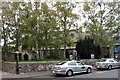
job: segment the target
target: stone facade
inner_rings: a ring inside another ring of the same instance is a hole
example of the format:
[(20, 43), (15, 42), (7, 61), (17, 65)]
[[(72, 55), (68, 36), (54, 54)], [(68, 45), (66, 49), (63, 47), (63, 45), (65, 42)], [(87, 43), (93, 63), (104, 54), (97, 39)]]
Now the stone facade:
[[(49, 70), (49, 64), (53, 64), (49, 62), (19, 62), (19, 69), (20, 73), (34, 72), (45, 71), (45, 70)], [(16, 62), (3, 62), (2, 64), (2, 68), (3, 72), (14, 73), (16, 73)], [(54, 63), (55, 63), (55, 62), (54, 61)]]
[[(19, 62), (19, 69), (20, 73), (36, 72), (45, 71), (49, 70), (49, 65), (51, 64), (58, 63), (56, 62)], [(14, 73), (15, 75), (16, 71), (16, 62), (3, 62), (2, 65), (2, 70), (3, 72)], [(82, 60), (80, 61), (86, 63), (84, 64), (88, 64), (94, 66), (95, 66), (95, 62), (98, 60)]]

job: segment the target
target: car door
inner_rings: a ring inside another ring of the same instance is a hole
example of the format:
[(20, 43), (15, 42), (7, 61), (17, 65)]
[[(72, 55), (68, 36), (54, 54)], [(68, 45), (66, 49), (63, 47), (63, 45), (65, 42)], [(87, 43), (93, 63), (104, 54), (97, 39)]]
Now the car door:
[(119, 62), (116, 60), (114, 60), (114, 64), (116, 68), (119, 67)]
[(78, 70), (79, 72), (86, 71), (86, 68), (84, 64), (78, 61), (77, 63), (78, 67)]
[(110, 60), (109, 61), (113, 68), (115, 68), (117, 66), (117, 62), (114, 62), (116, 61), (112, 59)]
[(73, 70), (73, 72), (77, 72), (78, 71), (78, 67), (76, 63), (77, 62), (69, 62), (68, 65), (69, 67), (68, 68)]

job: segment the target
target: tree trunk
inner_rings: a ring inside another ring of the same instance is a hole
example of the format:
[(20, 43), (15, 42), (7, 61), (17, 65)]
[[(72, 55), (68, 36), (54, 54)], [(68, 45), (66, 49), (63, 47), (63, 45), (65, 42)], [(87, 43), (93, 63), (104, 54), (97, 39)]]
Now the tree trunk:
[(64, 42), (64, 59), (66, 59), (66, 42)]
[(45, 34), (45, 52), (44, 57), (47, 58), (47, 57), (48, 47), (47, 49), (48, 45), (48, 36), (47, 38), (48, 34), (46, 29)]
[(67, 36), (66, 33), (67, 35), (66, 30), (66, 16), (64, 16), (64, 59), (66, 59), (66, 38)]

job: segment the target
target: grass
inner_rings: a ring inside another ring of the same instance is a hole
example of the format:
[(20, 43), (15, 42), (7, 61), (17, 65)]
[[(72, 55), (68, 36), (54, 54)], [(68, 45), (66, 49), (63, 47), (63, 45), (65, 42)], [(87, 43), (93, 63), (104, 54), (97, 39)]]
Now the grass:
[(21, 60), (18, 62), (43, 62), (56, 61), (65, 61), (63, 60), (50, 59), (42, 59), (40, 60)]
[[(32, 60), (20, 60), (19, 62), (59, 62), (59, 61), (66, 61), (62, 59), (40, 59), (40, 60), (32, 59)], [(16, 60), (13, 60), (9, 62), (16, 62)], [(67, 60), (67, 59), (66, 59)]]
[[(30, 60), (21, 60), (18, 62), (59, 62), (64, 61), (68, 61), (70, 59), (63, 60), (65, 59), (44, 59), (36, 60), (38, 59), (34, 59)], [(94, 59), (79, 59), (82, 60), (86, 61), (89, 60), (96, 60)], [(10, 62), (16, 62), (16, 60), (11, 60), (13, 61), (7, 61)]]

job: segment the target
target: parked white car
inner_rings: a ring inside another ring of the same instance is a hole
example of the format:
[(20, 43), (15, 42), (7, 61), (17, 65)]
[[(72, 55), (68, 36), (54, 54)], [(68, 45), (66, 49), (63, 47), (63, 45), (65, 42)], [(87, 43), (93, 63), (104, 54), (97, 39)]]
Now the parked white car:
[(71, 76), (76, 73), (84, 72), (91, 73), (92, 71), (92, 66), (91, 65), (87, 65), (79, 61), (64, 61), (66, 62), (61, 62), (54, 65), (50, 65), (50, 71), (55, 74), (61, 74), (69, 76)]
[(97, 63), (96, 61), (96, 65), (97, 69), (107, 69), (111, 70), (112, 68), (116, 68), (120, 67), (120, 62), (115, 59), (111, 58), (106, 58), (108, 59), (100, 59)]

